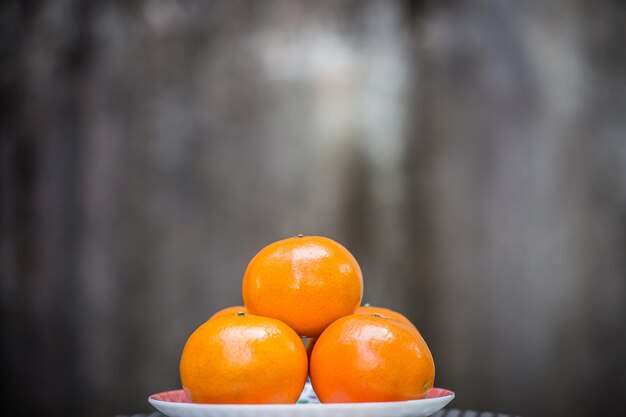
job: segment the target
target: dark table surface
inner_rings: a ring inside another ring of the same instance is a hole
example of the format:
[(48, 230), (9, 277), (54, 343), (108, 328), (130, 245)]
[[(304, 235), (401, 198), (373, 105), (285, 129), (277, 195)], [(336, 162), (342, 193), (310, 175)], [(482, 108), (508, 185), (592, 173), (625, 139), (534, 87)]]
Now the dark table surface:
[[(513, 417), (512, 415), (494, 412), (485, 412), (470, 410), (463, 410), (451, 408), (442, 410), (432, 415), (432, 417)], [(165, 417), (162, 413), (158, 412), (154, 412), (149, 414), (143, 414), (121, 415), (115, 417)]]

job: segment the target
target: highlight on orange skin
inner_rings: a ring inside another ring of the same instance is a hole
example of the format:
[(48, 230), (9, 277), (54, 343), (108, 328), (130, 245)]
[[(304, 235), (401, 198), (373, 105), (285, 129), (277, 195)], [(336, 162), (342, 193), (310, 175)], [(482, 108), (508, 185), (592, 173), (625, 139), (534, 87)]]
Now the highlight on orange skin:
[(247, 309), (243, 306), (242, 306), (236, 305), (238, 306), (230, 306), (222, 309), (213, 314), (208, 320), (209, 320), (220, 317), (229, 316), (235, 315), (241, 312), (248, 313)]
[(425, 398), (433, 385), (435, 373), (433, 358), (423, 338), (407, 324), (391, 319), (369, 315), (350, 315), (339, 319), (330, 325), (317, 339), (311, 356), (309, 372), (313, 388), (322, 403), (356, 402), (401, 401)]
[(206, 321), (189, 338), (183, 350), (180, 362), (180, 372), (183, 388), (191, 401), (198, 403), (229, 404), (262, 404), (295, 403), (299, 397), (306, 381), (308, 365), (304, 346), (299, 336), (285, 324), (275, 319), (241, 313), (240, 315), (220, 317)]
[(368, 315), (377, 314), (382, 317), (396, 320), (407, 324), (412, 327), (415, 331), (419, 333), (418, 329), (416, 327), (407, 317), (400, 313), (390, 309), (382, 307), (377, 307), (366, 304), (359, 307), (355, 310), (354, 314), (359, 314)]
[(337, 242), (326, 237), (297, 235), (298, 236), (271, 243), (256, 254), (250, 262), (244, 274), (242, 285), (242, 293), (245, 307), (253, 314), (276, 318), (291, 326), (300, 336), (317, 337), (327, 326), (340, 317), (351, 314), (360, 304), (363, 291), (363, 282), (361, 270), (355, 258), (347, 249)]

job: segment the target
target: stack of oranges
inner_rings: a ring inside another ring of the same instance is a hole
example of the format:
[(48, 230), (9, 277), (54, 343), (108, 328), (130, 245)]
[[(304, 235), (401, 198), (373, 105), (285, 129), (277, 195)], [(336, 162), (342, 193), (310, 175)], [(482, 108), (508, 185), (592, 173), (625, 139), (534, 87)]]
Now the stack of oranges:
[[(434, 383), (434, 365), (431, 353), (416, 327), (404, 315), (385, 308), (360, 306), (363, 292), (363, 283), (361, 269), (352, 254), (338, 242), (325, 237), (299, 235), (267, 245), (250, 262), (243, 277), (242, 290), (244, 306), (229, 307), (216, 313), (190, 336), (184, 348), (180, 363), (180, 371), (183, 387), (190, 400), (197, 403), (241, 404), (296, 403), (308, 377), (321, 403), (397, 401), (425, 398)], [(309, 340), (306, 349), (303, 340)]]

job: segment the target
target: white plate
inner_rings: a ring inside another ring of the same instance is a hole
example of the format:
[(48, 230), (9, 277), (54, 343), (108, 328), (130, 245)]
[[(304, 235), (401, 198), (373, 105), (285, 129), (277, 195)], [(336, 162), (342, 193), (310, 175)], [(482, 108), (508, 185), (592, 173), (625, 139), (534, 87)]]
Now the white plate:
[(175, 390), (151, 395), (147, 400), (162, 413), (170, 417), (421, 417), (430, 416), (447, 405), (456, 395), (451, 391), (438, 388), (433, 388), (426, 399), (392, 402), (320, 404), (317, 400), (308, 382), (297, 404), (273, 404), (251, 405), (219, 404), (202, 404), (190, 403), (183, 390)]

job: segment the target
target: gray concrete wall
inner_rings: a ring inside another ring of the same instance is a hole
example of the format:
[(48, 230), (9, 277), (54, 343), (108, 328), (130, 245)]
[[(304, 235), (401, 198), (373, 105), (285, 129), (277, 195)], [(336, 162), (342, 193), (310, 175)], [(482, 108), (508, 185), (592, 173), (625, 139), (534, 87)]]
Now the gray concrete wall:
[(539, 416), (621, 415), (626, 410), (620, 396), (626, 389), (625, 281), (626, 181), (626, 9), (621, 2), (501, 2), (497, 1), (393, 2), (285, 2), (200, 1), (68, 2), (6, 3), (2, 8), (2, 176), (2, 391), (2, 399), (23, 405), (31, 415), (108, 415), (146, 411), (148, 394), (178, 387), (178, 359), (187, 336), (216, 309), (241, 302), (240, 282), (248, 260), (266, 243), (298, 233), (328, 235), (348, 246), (363, 266), (366, 302), (399, 310), (413, 320), (431, 346), (437, 366), (436, 385), (457, 391), (453, 406)]

